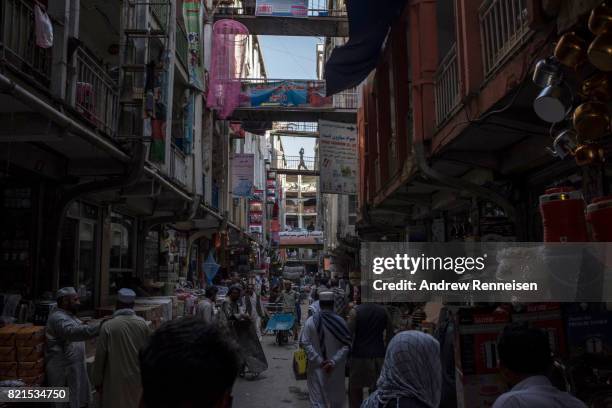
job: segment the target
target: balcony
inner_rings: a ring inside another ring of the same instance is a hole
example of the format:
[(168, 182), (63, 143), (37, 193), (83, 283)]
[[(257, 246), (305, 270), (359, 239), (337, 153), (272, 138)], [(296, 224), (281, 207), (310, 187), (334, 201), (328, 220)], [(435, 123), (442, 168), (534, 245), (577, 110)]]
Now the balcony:
[(170, 178), (179, 184), (183, 186), (187, 186), (187, 171), (185, 158), (185, 154), (177, 146), (173, 144), (171, 148), (170, 167)]
[(35, 39), (34, 6), (34, 0), (2, 0), (0, 8), (0, 47), (1, 57), (22, 74), (32, 77), (45, 87), (50, 85), (52, 49), (44, 49), (37, 46)]
[(485, 0), (481, 6), (479, 12), (484, 70), (486, 77), (490, 77), (495, 71), (499, 67), (521, 46), (532, 32), (529, 28), (528, 24), (527, 5), (527, 0)]
[(352, 88), (333, 95), (333, 104), (334, 108), (339, 109), (355, 109), (355, 110), (359, 108), (359, 94), (356, 88)]
[(78, 48), (76, 55), (76, 91), (75, 108), (80, 114), (96, 128), (110, 136), (115, 136), (117, 131), (118, 103), (119, 98), (118, 87), (116, 83), (93, 57), (84, 48)]
[(441, 126), (454, 112), (460, 101), (460, 93), (458, 63), (456, 46), (455, 44), (444, 58), (436, 74), (435, 84), (436, 104), (436, 126)]
[(256, 0), (242, 0), (240, 6), (231, 1), (228, 5), (220, 4), (215, 15), (215, 20), (228, 19), (235, 19), (248, 27), (250, 34), (259, 35), (305, 36), (338, 37), (348, 37), (348, 18), (346, 9), (333, 7), (328, 4), (327, 0), (309, 0), (308, 9), (303, 11), (305, 15), (301, 18), (291, 17), (287, 15), (279, 16), (272, 16), (272, 6), (264, 4), (260, 5), (258, 16), (256, 16)]

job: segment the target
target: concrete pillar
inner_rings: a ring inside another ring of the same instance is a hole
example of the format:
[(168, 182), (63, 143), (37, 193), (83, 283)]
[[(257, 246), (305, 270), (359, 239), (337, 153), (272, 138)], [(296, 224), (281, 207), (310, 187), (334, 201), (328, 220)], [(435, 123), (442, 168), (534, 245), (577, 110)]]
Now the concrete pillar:
[(109, 270), (110, 266), (111, 235), (111, 216), (110, 211), (107, 207), (102, 210), (101, 238), (100, 253), (100, 278), (99, 293), (100, 305), (109, 305), (109, 296), (110, 274)]
[(457, 22), (457, 32), (456, 36), (457, 40), (457, 52), (461, 90), (461, 96), (466, 96), (473, 92), (478, 91), (483, 79), (483, 71), (479, 11), (482, 1), (480, 0), (456, 0)]
[[(75, 0), (56, 0), (49, 3), (48, 14), (60, 23), (54, 26), (54, 40), (52, 50), (51, 89), (53, 96), (60, 99), (66, 98), (66, 93), (68, 74), (67, 47), (68, 37), (78, 35), (78, 10), (79, 2)], [(76, 34), (75, 31), (75, 19), (76, 21)]]
[(168, 43), (167, 50), (169, 55), (168, 68), (168, 87), (165, 91), (167, 94), (167, 117), (165, 133), (166, 134), (165, 147), (165, 160), (163, 166), (164, 171), (167, 175), (171, 174), (170, 166), (171, 162), (170, 157), (172, 152), (171, 149), (172, 139), (171, 141), (172, 129), (173, 97), (174, 85), (174, 78), (176, 59), (176, 31), (177, 27), (176, 4), (176, 0), (172, 0), (170, 6), (170, 20), (168, 26)]

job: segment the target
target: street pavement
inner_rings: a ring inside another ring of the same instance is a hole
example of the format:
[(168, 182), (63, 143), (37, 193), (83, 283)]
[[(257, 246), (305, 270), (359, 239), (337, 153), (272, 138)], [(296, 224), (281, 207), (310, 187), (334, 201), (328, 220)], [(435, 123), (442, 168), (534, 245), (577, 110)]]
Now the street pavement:
[(279, 346), (275, 344), (274, 335), (266, 335), (261, 342), (268, 361), (268, 370), (262, 373), (256, 379), (238, 378), (233, 389), (234, 402), (233, 406), (237, 408), (260, 408), (279, 407), (309, 408), (308, 392), (305, 380), (296, 381), (293, 373), (292, 364), (293, 352), (297, 349), (297, 345), (290, 340), (288, 345)]

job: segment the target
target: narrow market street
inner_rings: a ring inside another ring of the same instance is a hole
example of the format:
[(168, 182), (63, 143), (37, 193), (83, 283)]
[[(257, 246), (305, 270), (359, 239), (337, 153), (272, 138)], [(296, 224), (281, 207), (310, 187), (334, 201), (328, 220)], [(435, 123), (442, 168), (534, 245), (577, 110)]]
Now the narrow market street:
[(27, 406), (65, 408), (380, 408), (403, 407), (458, 408), (612, 408), (612, 0), (27, 0), (0, 0), (0, 408)]
[(308, 398), (308, 391), (306, 387), (306, 381), (296, 381), (292, 369), (293, 352), (297, 350), (297, 345), (291, 343), (287, 345), (279, 346), (275, 343), (273, 335), (265, 335), (262, 341), (262, 345), (266, 354), (269, 368), (257, 378), (253, 379), (238, 378), (235, 384), (233, 394), (234, 408), (260, 408), (279, 407), (306, 408), (310, 406)]

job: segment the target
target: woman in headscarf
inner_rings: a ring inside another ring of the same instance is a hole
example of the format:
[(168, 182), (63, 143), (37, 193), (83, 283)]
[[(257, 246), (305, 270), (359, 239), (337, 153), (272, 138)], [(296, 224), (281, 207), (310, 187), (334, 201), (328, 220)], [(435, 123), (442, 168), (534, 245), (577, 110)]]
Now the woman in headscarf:
[(437, 408), (440, 402), (441, 390), (441, 367), (439, 342), (429, 335), (418, 331), (403, 331), (393, 337), (387, 349), (380, 377), (377, 382), (377, 390), (362, 404), (362, 408)]

